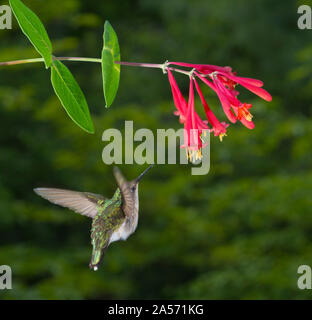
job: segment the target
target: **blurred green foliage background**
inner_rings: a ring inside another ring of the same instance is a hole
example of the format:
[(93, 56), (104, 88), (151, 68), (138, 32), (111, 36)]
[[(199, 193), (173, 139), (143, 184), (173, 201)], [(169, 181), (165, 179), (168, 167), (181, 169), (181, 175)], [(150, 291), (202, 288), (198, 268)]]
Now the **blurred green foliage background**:
[[(250, 131), (238, 123), (229, 127), (229, 133), (222, 143), (212, 136), (211, 155), (211, 170), (207, 176), (192, 176), (187, 165), (161, 165), (154, 168), (140, 185), (140, 218), (138, 230), (127, 242), (118, 242), (111, 245), (98, 272), (91, 272), (88, 267), (91, 251), (89, 227), (92, 221), (40, 199), (31, 189), (40, 186), (51, 186), (112, 195), (116, 187), (111, 166), (104, 165), (101, 158), (104, 143), (100, 139), (105, 128), (124, 128), (124, 120), (133, 120), (135, 129), (181, 128), (173, 113), (174, 107), (167, 78), (161, 71), (127, 67), (122, 67), (120, 88), (117, 99), (111, 108), (106, 111), (103, 97), (100, 65), (71, 62), (66, 63), (76, 77), (87, 98), (96, 128), (96, 135), (87, 135), (69, 119), (52, 91), (48, 72), (42, 64), (6, 67), (0, 68), (0, 264), (11, 265), (13, 273), (13, 290), (0, 291), (0, 299), (135, 299), (139, 298), (228, 299), (295, 299), (312, 297), (309, 290), (302, 291), (297, 288), (297, 267), (302, 264), (312, 265), (312, 172), (311, 168), (312, 154), (312, 47), (310, 30), (299, 30), (297, 26), (297, 8), (304, 1), (266, 0), (157, 0), (108, 0), (104, 1), (60, 0), (24, 0), (25, 4), (37, 13), (46, 26), (52, 39), (56, 55), (100, 57), (104, 21), (108, 19), (118, 33), (123, 61), (161, 63), (167, 60), (232, 66), (239, 75), (261, 79), (274, 99), (269, 104), (241, 89), (243, 99), (252, 102), (256, 128)], [(0, 61), (39, 57), (14, 21), (12, 30), (0, 30)], [(138, 175), (146, 166), (129, 165), (121, 167), (129, 180)], [(208, 101), (215, 111), (221, 109), (217, 97), (207, 90)], [(188, 78), (176, 76), (186, 96), (188, 89)]]

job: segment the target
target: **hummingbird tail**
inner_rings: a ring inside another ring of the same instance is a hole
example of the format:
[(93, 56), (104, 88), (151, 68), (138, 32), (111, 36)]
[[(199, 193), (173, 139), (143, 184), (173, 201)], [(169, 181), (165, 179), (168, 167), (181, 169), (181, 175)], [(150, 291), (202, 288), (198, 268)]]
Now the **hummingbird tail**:
[(92, 253), (92, 255), (91, 260), (89, 264), (89, 268), (92, 270), (97, 271), (100, 264), (104, 256), (106, 250), (105, 250), (106, 248), (102, 249), (95, 249)]

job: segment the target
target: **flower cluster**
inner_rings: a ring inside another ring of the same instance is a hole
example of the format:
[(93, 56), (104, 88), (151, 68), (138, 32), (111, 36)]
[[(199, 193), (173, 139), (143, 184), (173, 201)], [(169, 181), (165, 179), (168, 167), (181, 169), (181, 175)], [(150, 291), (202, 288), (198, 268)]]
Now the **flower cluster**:
[[(203, 145), (202, 136), (206, 134), (206, 130), (212, 132), (222, 140), (226, 135), (228, 124), (225, 122), (220, 122), (208, 105), (201, 90), (196, 78), (197, 78), (210, 87), (217, 95), (221, 103), (224, 112), (227, 118), (230, 122), (234, 123), (238, 120), (245, 126), (250, 129), (254, 129), (253, 117), (249, 110), (252, 106), (251, 104), (243, 103), (237, 98), (239, 93), (236, 89), (236, 85), (240, 85), (267, 101), (271, 101), (272, 97), (267, 91), (262, 88), (263, 82), (259, 80), (243, 77), (238, 77), (231, 67), (221, 67), (213, 65), (194, 64), (175, 62), (166, 62), (164, 69), (168, 75), (174, 101), (176, 108), (175, 115), (179, 116), (180, 123), (184, 125), (184, 144), (182, 147), (186, 148), (188, 159), (196, 160), (202, 158), (202, 148), (206, 145)], [(188, 103), (184, 98), (176, 82), (172, 73), (173, 70), (188, 74), (190, 78), (189, 95)], [(194, 85), (203, 105), (207, 120), (202, 120), (195, 110), (194, 97)], [(192, 68), (192, 70), (188, 72), (170, 67), (170, 65)]]

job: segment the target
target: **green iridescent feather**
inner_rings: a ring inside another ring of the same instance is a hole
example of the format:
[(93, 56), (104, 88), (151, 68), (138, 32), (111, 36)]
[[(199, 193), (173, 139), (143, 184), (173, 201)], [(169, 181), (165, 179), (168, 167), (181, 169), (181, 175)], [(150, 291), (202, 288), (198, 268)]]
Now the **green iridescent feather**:
[(125, 220), (125, 215), (121, 209), (122, 199), (119, 187), (112, 198), (105, 201), (101, 200), (98, 200), (98, 213), (93, 220), (91, 231), (91, 236), (93, 249), (91, 263), (93, 265), (97, 265), (100, 261), (106, 248), (107, 248), (110, 242), (111, 235), (120, 227)]

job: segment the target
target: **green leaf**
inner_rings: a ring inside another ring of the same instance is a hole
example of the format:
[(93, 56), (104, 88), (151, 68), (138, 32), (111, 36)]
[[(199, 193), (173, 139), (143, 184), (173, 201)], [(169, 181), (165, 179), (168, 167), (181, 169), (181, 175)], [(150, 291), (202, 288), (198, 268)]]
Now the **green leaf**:
[(52, 63), (52, 45), (44, 26), (36, 14), (27, 7), (19, 0), (10, 0), (10, 5), (15, 16), (24, 34), (28, 37), (30, 41), (43, 58), (45, 62), (46, 68), (50, 67)]
[(58, 60), (54, 60), (51, 69), (51, 80), (54, 90), (56, 94), (60, 100), (64, 108), (70, 117), (76, 124), (89, 133), (94, 133), (94, 129), (86, 99), (78, 84), (73, 76), (67, 67)]
[(104, 95), (107, 109), (112, 104), (116, 96), (118, 89), (119, 85), (120, 73), (120, 65), (113, 62), (120, 61), (120, 52), (117, 35), (111, 25), (107, 20), (104, 25), (104, 29), (103, 40), (104, 40), (102, 54), (102, 67), (103, 85)]

